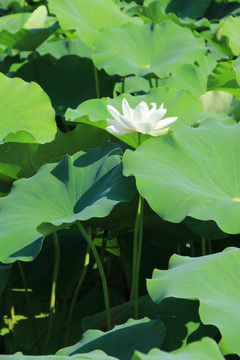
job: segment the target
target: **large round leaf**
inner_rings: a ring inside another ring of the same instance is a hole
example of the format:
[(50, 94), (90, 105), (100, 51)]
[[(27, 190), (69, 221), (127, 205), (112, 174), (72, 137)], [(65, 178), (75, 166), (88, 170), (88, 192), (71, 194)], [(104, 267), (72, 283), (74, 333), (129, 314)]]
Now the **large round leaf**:
[(199, 38), (195, 38), (190, 30), (177, 25), (171, 21), (165, 21), (158, 25), (147, 24), (141, 25), (129, 23), (120, 28), (106, 27), (99, 32), (93, 45), (93, 58), (95, 65), (99, 68), (104, 68), (107, 73), (111, 75), (118, 74), (122, 76), (133, 74), (137, 76), (143, 76), (150, 73), (154, 73), (161, 78), (168, 76), (173, 70), (182, 65), (188, 63), (193, 63), (197, 58), (206, 53), (206, 49), (203, 40)]
[[(216, 327), (202, 324), (198, 315), (199, 302), (190, 300), (174, 298), (173, 297), (165, 299), (158, 304), (154, 303), (149, 296), (144, 296), (139, 298), (139, 317), (141, 318), (147, 315), (148, 318), (162, 321), (166, 327), (166, 334), (161, 349), (165, 351), (171, 351), (176, 350), (193, 341), (199, 340), (204, 336), (215, 336), (218, 331)], [(134, 301), (129, 301), (121, 305), (111, 308), (111, 314), (114, 324), (121, 324), (134, 316)], [(82, 321), (82, 326), (83, 330), (93, 329), (105, 329), (107, 325), (106, 322), (106, 314), (104, 310), (103, 312), (85, 317)], [(195, 327), (190, 328), (189, 324), (195, 324)]]
[(35, 83), (27, 83), (20, 79), (11, 79), (0, 73), (0, 96), (1, 100), (0, 105), (1, 120), (0, 127), (0, 143), (9, 142), (43, 143), (49, 142), (53, 140), (57, 130), (55, 120), (55, 113), (48, 97), (40, 87), (40, 86)]
[(10, 194), (6, 197), (0, 199), (0, 209), (1, 213), (0, 224), (0, 261), (5, 262), (12, 262), (17, 259), (30, 260), (39, 252), (43, 236), (55, 231), (59, 228), (67, 227), (79, 220), (87, 220), (93, 217), (103, 217), (109, 214), (113, 207), (121, 201), (130, 201), (135, 192), (134, 183), (123, 177), (121, 160), (122, 152), (120, 148), (110, 143), (104, 143), (101, 147), (95, 150), (82, 151), (72, 156), (67, 156), (57, 164), (48, 164), (43, 166), (36, 175), (28, 179), (23, 179), (16, 181)]
[(28, 178), (36, 174), (36, 173), (41, 166), (47, 163), (52, 163), (60, 161), (66, 154), (72, 155), (81, 150), (91, 148), (95, 148), (101, 145), (101, 143), (109, 138), (110, 134), (98, 128), (83, 124), (79, 124), (77, 128), (66, 133), (58, 131), (55, 138), (51, 143), (43, 144), (10, 143), (6, 143), (0, 146), (0, 191), (5, 193), (9, 191), (13, 181), (24, 177)]
[(91, 0), (91, 3), (87, 0), (48, 0), (50, 11), (56, 15), (60, 24), (63, 29), (76, 29), (77, 33), (82, 41), (90, 48), (94, 39), (99, 30), (107, 24), (112, 24), (117, 27), (128, 22), (140, 22), (140, 19), (132, 18), (120, 11), (120, 7), (112, 0)]
[[(13, 75), (21, 78), (26, 81), (34, 81), (38, 83), (48, 95), (51, 99), (52, 105), (58, 115), (63, 115), (68, 107), (75, 108), (82, 102), (96, 97), (95, 83), (94, 76), (94, 71), (92, 61), (75, 55), (70, 55), (62, 57), (54, 64), (49, 60), (41, 58), (27, 63), (18, 68), (18, 69)], [(111, 96), (114, 85), (114, 80), (109, 77), (103, 70), (99, 73), (100, 91), (102, 96)]]
[[(107, 105), (109, 104), (113, 106), (122, 114), (122, 102), (123, 98), (126, 98), (130, 106), (134, 109), (141, 101), (145, 101), (151, 108), (151, 103), (155, 102), (158, 107), (164, 102), (164, 106), (167, 110), (166, 116), (169, 117), (174, 116), (178, 116), (177, 122), (182, 122), (188, 125), (193, 125), (191, 124), (202, 122), (216, 115), (204, 110), (200, 100), (192, 94), (184, 90), (178, 90), (165, 87), (159, 87), (151, 90), (147, 95), (133, 96), (129, 94), (123, 94), (113, 99), (108, 98), (106, 99), (97, 99), (89, 100), (79, 105), (76, 110), (68, 109), (65, 115), (67, 121), (82, 122), (104, 129), (108, 126), (107, 118), (111, 118), (111, 114), (107, 111)], [(133, 147), (137, 147), (138, 143), (137, 137), (133, 137), (129, 135), (119, 136), (119, 138)], [(219, 119), (227, 120), (226, 116), (217, 115)], [(171, 129), (175, 129), (175, 124), (171, 124)], [(145, 139), (151, 136), (146, 135), (142, 137)]]
[(14, 354), (15, 355), (0, 355), (0, 359), (4, 360), (8, 359), (9, 360), (118, 360), (117, 358), (106, 355), (105, 353), (99, 350), (98, 350), (85, 354), (70, 356), (47, 355), (43, 356), (34, 356)]
[(175, 133), (146, 141), (135, 152), (128, 150), (124, 156), (124, 174), (129, 175), (133, 174), (136, 178), (138, 190), (142, 196), (146, 198), (149, 204), (163, 219), (174, 222), (181, 222), (187, 215), (200, 220), (214, 220), (223, 232), (235, 234), (240, 232), (240, 164), (239, 160), (240, 152), (240, 124), (232, 126), (225, 126), (215, 120), (208, 120), (197, 128), (188, 127), (180, 122), (175, 126)]
[(166, 81), (166, 86), (179, 89), (184, 89), (189, 91), (193, 94), (198, 97), (205, 93), (207, 90), (207, 78), (208, 76), (216, 65), (215, 59), (211, 56), (204, 56), (199, 59), (197, 64), (186, 64), (180, 67), (175, 71), (173, 72), (171, 77)]
[(197, 19), (203, 16), (211, 1), (209, 0), (196, 0), (193, 2), (186, 0), (166, 0), (162, 1), (154, 0), (145, 0), (144, 3), (145, 6), (148, 6), (153, 3), (160, 3), (162, 7), (163, 10), (167, 13), (172, 12), (176, 14), (177, 16), (181, 18), (188, 17), (192, 18)]
[(240, 98), (240, 94), (239, 85), (237, 81), (236, 67), (235, 69), (234, 66), (236, 62), (230, 61), (225, 61), (227, 62), (222, 62), (218, 63), (218, 64), (214, 70), (208, 77), (207, 89), (210, 91), (214, 90), (225, 91), (230, 93), (234, 95), (238, 98)]
[(150, 320), (147, 318), (137, 320), (129, 319), (127, 323), (116, 326), (110, 331), (105, 333), (99, 330), (89, 330), (83, 334), (82, 339), (77, 344), (60, 350), (56, 354), (63, 355), (71, 355), (83, 353), (97, 349), (95, 348), (105, 351), (108, 355), (115, 356), (121, 360), (130, 360), (135, 350), (139, 350), (145, 353), (154, 347), (160, 347), (163, 341), (165, 334), (165, 326), (161, 321), (155, 320)]
[(229, 39), (229, 43), (230, 47), (232, 50), (233, 54), (238, 56), (240, 52), (240, 42), (238, 34), (240, 30), (240, 19), (238, 15), (238, 17), (234, 17), (230, 16), (221, 24), (222, 26), (222, 35), (228, 37)]
[(160, 350), (154, 349), (150, 351), (147, 355), (136, 352), (131, 360), (194, 360), (221, 360), (225, 359), (221, 353), (216, 343), (213, 339), (207, 338), (203, 338), (202, 340), (188, 345), (188, 346), (179, 352), (175, 353), (168, 353)]
[(184, 257), (177, 255), (173, 255), (169, 264), (169, 270), (154, 270), (152, 279), (148, 280), (148, 292), (155, 302), (159, 302), (161, 299), (172, 296), (180, 298), (195, 299), (199, 299), (200, 303), (199, 311), (201, 320), (206, 324), (212, 324), (218, 327), (228, 348), (234, 353), (240, 354), (239, 331), (238, 333), (240, 318), (240, 296), (239, 292), (240, 280), (240, 250), (236, 248), (229, 248), (221, 253), (195, 258)]
[(0, 43), (9, 47), (23, 51), (29, 51), (34, 50), (42, 43), (53, 33), (55, 32), (58, 27), (55, 18), (51, 18), (47, 16), (47, 8), (42, 5), (37, 8), (33, 13), (26, 13), (14, 14), (0, 17)]

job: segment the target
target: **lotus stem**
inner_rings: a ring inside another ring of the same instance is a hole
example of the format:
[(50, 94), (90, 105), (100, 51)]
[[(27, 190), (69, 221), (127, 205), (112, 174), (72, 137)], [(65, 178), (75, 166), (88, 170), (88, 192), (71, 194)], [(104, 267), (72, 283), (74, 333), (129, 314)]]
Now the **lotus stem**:
[(139, 223), (138, 236), (138, 245), (137, 254), (136, 265), (135, 284), (135, 290), (134, 303), (135, 315), (135, 319), (138, 319), (139, 315), (138, 303), (139, 287), (139, 276), (140, 272), (141, 256), (142, 252), (143, 232), (143, 217), (144, 203), (144, 199), (140, 196), (139, 195), (139, 199), (138, 214), (139, 220), (138, 225)]
[(153, 88), (153, 85), (152, 80), (150, 76), (151, 75), (148, 75), (148, 79), (150, 88)]
[(125, 89), (125, 77), (122, 77), (122, 86), (121, 93), (124, 93)]
[(95, 65), (93, 63), (94, 71), (95, 84), (96, 92), (96, 97), (99, 98), (100, 98), (100, 91), (99, 80), (98, 71)]
[(110, 306), (108, 290), (106, 278), (103, 267), (99, 255), (91, 237), (88, 234), (82, 225), (80, 221), (78, 221), (77, 224), (78, 229), (86, 240), (89, 245), (95, 259), (98, 268), (102, 283), (102, 286), (104, 298), (105, 307), (106, 311), (107, 323), (107, 328), (109, 331), (112, 327), (111, 322), (111, 317)]
[(83, 270), (80, 277), (75, 290), (72, 301), (70, 307), (68, 319), (67, 324), (66, 334), (64, 344), (64, 346), (67, 346), (71, 326), (71, 322), (73, 313), (77, 299), (79, 292), (86, 275), (89, 263), (90, 255), (90, 246), (88, 243), (85, 257), (85, 261), (84, 265)]
[(60, 263), (60, 250), (58, 238), (56, 231), (53, 235), (55, 254), (55, 261), (54, 266), (53, 277), (51, 295), (50, 301), (49, 316), (49, 322), (48, 329), (45, 341), (43, 350), (43, 354), (45, 354), (47, 349), (48, 344), (51, 336), (53, 322), (53, 318), (55, 313), (56, 291), (56, 288), (59, 271)]
[(206, 241), (205, 237), (203, 237), (201, 238), (202, 252), (202, 256), (206, 255)]
[(37, 340), (39, 337), (36, 325), (35, 318), (33, 314), (33, 312), (31, 300), (29, 295), (27, 282), (26, 279), (22, 265), (20, 261), (18, 261), (18, 266), (20, 274), (23, 284), (25, 292), (27, 306), (28, 308), (29, 317), (32, 325), (34, 335), (36, 339), (36, 345), (38, 349), (39, 355), (42, 355), (42, 353), (40, 345), (38, 341)]

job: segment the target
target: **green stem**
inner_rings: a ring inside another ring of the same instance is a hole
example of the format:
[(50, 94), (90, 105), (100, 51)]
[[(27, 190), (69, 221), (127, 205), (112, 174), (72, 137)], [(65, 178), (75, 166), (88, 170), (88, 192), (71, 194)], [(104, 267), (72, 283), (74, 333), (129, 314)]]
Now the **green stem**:
[(202, 256), (206, 255), (206, 240), (203, 236), (201, 239), (202, 251)]
[(47, 331), (48, 327), (45, 327), (42, 331), (38, 337), (32, 345), (30, 349), (27, 354), (27, 355), (31, 355), (34, 349), (43, 337)]
[(210, 240), (208, 240), (208, 246), (209, 254), (212, 254), (212, 241)]
[[(31, 300), (29, 295), (27, 283), (26, 279), (21, 262), (19, 260), (18, 262), (18, 266), (20, 274), (23, 284), (25, 292), (26, 301), (28, 309), (29, 317), (30, 320), (32, 325), (34, 335), (36, 339), (37, 340), (39, 336), (38, 335), (37, 329), (35, 321), (35, 316), (34, 318), (33, 312)], [(43, 355), (42, 354), (41, 348), (39, 342), (37, 342), (36, 345), (38, 349), (39, 355)]]
[(96, 248), (91, 238), (86, 231), (80, 222), (78, 220), (77, 225), (79, 230), (82, 234), (83, 236), (86, 240), (89, 245), (94, 257), (97, 264), (102, 283), (103, 292), (105, 305), (106, 310), (107, 324), (107, 329), (109, 330), (112, 328), (111, 323), (111, 316), (109, 299), (107, 283), (103, 267), (99, 256)]
[(66, 347), (68, 342), (71, 325), (71, 322), (73, 313), (78, 296), (79, 292), (86, 275), (89, 263), (90, 255), (90, 248), (89, 244), (88, 244), (85, 257), (85, 262), (82, 273), (80, 277), (74, 293), (74, 294), (70, 307), (68, 319), (67, 324), (66, 334), (64, 344), (65, 348)]
[(100, 98), (100, 89), (99, 82), (98, 71), (94, 64), (93, 63), (94, 71), (95, 84), (96, 92), (96, 97), (99, 98)]
[(56, 288), (59, 270), (60, 264), (60, 250), (57, 233), (55, 232), (53, 235), (55, 254), (55, 259), (53, 275), (52, 288), (50, 301), (49, 316), (49, 320), (48, 329), (44, 345), (43, 354), (46, 354), (47, 347), (49, 342), (52, 330), (53, 320), (53, 319), (55, 312), (56, 292)]
[(135, 293), (136, 275), (137, 260), (138, 254), (138, 244), (139, 226), (139, 210), (140, 202), (139, 200), (138, 206), (137, 213), (136, 217), (134, 230), (133, 247), (133, 256), (132, 275), (132, 280), (131, 287), (130, 300), (133, 300), (135, 297)]
[(148, 79), (150, 88), (153, 88), (153, 85), (152, 80), (150, 76), (148, 76)]
[(194, 245), (192, 239), (190, 239), (191, 256), (194, 257), (195, 257), (195, 252)]
[(158, 78), (155, 78), (155, 86), (158, 87)]
[(124, 93), (125, 89), (125, 77), (123, 77), (122, 80), (122, 88), (121, 93)]
[(134, 303), (135, 315), (135, 319), (138, 319), (139, 315), (138, 304), (139, 284), (139, 278), (141, 259), (142, 250), (143, 232), (143, 216), (144, 204), (144, 200), (140, 195), (139, 197), (139, 204), (138, 211), (139, 221), (138, 242), (137, 259), (136, 264), (135, 283), (135, 290)]

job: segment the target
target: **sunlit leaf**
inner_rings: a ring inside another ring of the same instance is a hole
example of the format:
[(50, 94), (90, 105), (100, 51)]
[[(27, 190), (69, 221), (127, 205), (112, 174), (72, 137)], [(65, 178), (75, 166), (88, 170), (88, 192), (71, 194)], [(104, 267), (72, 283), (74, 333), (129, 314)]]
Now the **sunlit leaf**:
[(136, 352), (131, 360), (190, 360), (213, 360), (211, 359), (218, 360), (223, 360), (225, 359), (221, 353), (215, 341), (209, 338), (204, 338), (200, 341), (196, 342), (190, 344), (185, 348), (179, 352), (173, 353), (169, 353), (156, 349), (152, 350), (146, 355)]
[(37, 8), (33, 13), (24, 13), (7, 15), (0, 18), (0, 43), (9, 47), (23, 51), (29, 51), (34, 50), (42, 43), (53, 33), (55, 32), (58, 27), (57, 23), (55, 18), (48, 18), (47, 13), (47, 8), (42, 5)]
[(238, 220), (240, 215), (240, 164), (238, 160), (240, 153), (240, 147), (239, 138), (240, 128), (239, 124), (232, 126), (224, 126), (220, 122), (208, 120), (197, 128), (187, 127), (179, 122), (175, 127), (175, 133), (148, 140), (135, 151), (126, 150), (124, 157), (124, 174), (128, 176), (132, 174), (136, 177), (137, 186), (140, 193), (148, 202), (151, 208), (167, 221), (180, 222), (187, 216), (202, 220), (214, 220), (222, 231), (227, 233), (236, 234), (240, 232), (240, 225)]
[(148, 291), (155, 302), (159, 302), (162, 299), (171, 296), (179, 298), (195, 299), (199, 299), (200, 303), (199, 313), (202, 321), (206, 324), (212, 324), (218, 327), (228, 348), (234, 353), (240, 354), (240, 348), (238, 330), (240, 318), (239, 313), (240, 306), (239, 305), (240, 296), (239, 292), (240, 280), (240, 271), (239, 267), (240, 257), (240, 250), (237, 248), (229, 248), (220, 253), (194, 258), (185, 257), (177, 255), (173, 255), (169, 264), (169, 270), (154, 270), (152, 279), (148, 280)]
[(0, 143), (9, 142), (44, 143), (52, 141), (54, 139), (56, 132), (55, 113), (52, 107), (49, 99), (45, 92), (35, 83), (28, 83), (20, 79), (11, 79), (0, 73), (0, 96), (1, 100), (0, 105), (1, 120), (0, 129)]
[[(111, 114), (107, 111), (107, 104), (114, 106), (122, 114), (122, 102), (123, 98), (126, 98), (130, 106), (134, 109), (141, 101), (145, 101), (151, 108), (151, 103), (155, 102), (158, 107), (163, 103), (167, 111), (166, 116), (178, 116), (177, 122), (182, 122), (190, 126), (196, 122), (199, 123), (214, 116), (214, 114), (204, 110), (202, 105), (199, 99), (185, 90), (178, 90), (165, 87), (160, 87), (150, 90), (149, 94), (138, 96), (132, 96), (129, 94), (123, 94), (113, 99), (108, 98), (106, 99), (97, 99), (89, 100), (81, 104), (76, 110), (68, 109), (65, 115), (67, 121), (82, 122), (104, 129), (108, 126), (107, 118), (111, 118)], [(133, 137), (128, 135), (118, 137), (123, 141), (132, 146), (137, 148), (137, 137)], [(229, 118), (225, 115), (219, 115), (219, 120), (226, 120)], [(142, 139), (147, 139), (150, 135), (145, 135)], [(171, 129), (175, 129), (175, 124), (171, 125)], [(188, 106), (185, 105), (187, 102)]]
[(165, 334), (165, 327), (162, 322), (155, 320), (151, 320), (144, 318), (145, 319), (137, 320), (129, 319), (127, 323), (116, 326), (110, 331), (105, 333), (99, 330), (89, 330), (83, 334), (82, 339), (76, 344), (70, 347), (65, 348), (58, 351), (57, 354), (62, 355), (70, 355), (79, 354), (90, 351), (96, 348), (101, 349), (109, 355), (114, 356), (121, 360), (130, 360), (135, 350), (141, 351), (145, 353), (153, 347), (160, 347), (163, 341)]
[(48, 2), (51, 13), (55, 13), (60, 24), (63, 29), (76, 29), (77, 33), (82, 41), (89, 47), (91, 47), (95, 37), (99, 30), (107, 24), (111, 24), (118, 27), (128, 22), (140, 22), (139, 19), (134, 19), (120, 11), (120, 7), (112, 0), (91, 0), (91, 3), (87, 0), (81, 0), (81, 3), (77, 0), (49, 0)]
[(97, 36), (93, 46), (93, 58), (95, 65), (99, 68), (104, 68), (107, 73), (111, 75), (118, 74), (122, 76), (133, 74), (137, 76), (143, 76), (154, 72), (158, 77), (163, 78), (167, 76), (174, 70), (181, 65), (193, 62), (206, 53), (206, 49), (203, 40), (199, 38), (195, 38), (189, 29), (180, 27), (173, 22), (169, 20), (163, 22), (159, 25), (150, 24), (142, 25), (129, 23), (119, 28), (108, 26), (102, 29)]
[(48, 164), (43, 166), (36, 175), (28, 179), (22, 179), (15, 182), (9, 195), (0, 199), (1, 222), (0, 233), (0, 258), (2, 262), (12, 262), (18, 259), (31, 260), (38, 254), (44, 236), (60, 228), (65, 228), (79, 220), (87, 220), (93, 217), (103, 217), (109, 214), (113, 207), (119, 202), (131, 200), (135, 192), (134, 182), (127, 180), (122, 174), (122, 165), (121, 160), (122, 152), (120, 148), (110, 143), (104, 143), (101, 147), (95, 150), (82, 151), (72, 156), (66, 156), (57, 164)]

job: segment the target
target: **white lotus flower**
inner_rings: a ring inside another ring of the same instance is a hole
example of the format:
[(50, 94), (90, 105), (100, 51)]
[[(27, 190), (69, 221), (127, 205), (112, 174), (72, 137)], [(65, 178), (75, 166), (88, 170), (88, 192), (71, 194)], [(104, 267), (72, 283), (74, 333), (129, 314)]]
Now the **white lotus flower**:
[(106, 129), (114, 135), (122, 135), (129, 134), (133, 136), (138, 133), (149, 134), (153, 136), (158, 136), (164, 134), (169, 130), (168, 126), (172, 123), (178, 119), (178, 117), (170, 117), (163, 119), (163, 115), (164, 116), (168, 110), (163, 108), (163, 103), (157, 110), (156, 103), (151, 103), (152, 107), (149, 111), (148, 104), (143, 101), (138, 104), (134, 110), (129, 105), (126, 99), (123, 99), (122, 104), (123, 116), (112, 105), (107, 105), (108, 110), (115, 119), (107, 119), (109, 125)]

